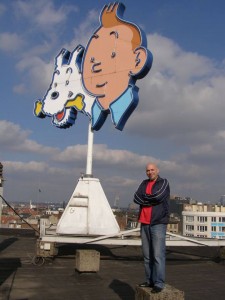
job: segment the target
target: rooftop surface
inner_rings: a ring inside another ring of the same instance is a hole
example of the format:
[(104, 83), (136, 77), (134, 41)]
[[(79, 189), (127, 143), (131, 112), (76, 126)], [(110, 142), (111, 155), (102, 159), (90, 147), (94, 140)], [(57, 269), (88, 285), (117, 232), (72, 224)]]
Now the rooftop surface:
[[(144, 270), (142, 256), (140, 247), (128, 246), (73, 245), (61, 245), (59, 249), (59, 254), (53, 259), (47, 258), (43, 266), (37, 266), (32, 263), (32, 259), (36, 253), (35, 249), (37, 237), (33, 236), (19, 235), (13, 231), (13, 234), (0, 234), (0, 300), (68, 300), (72, 299), (79, 300), (135, 300), (135, 288), (137, 284), (144, 281)], [(184, 291), (186, 300), (219, 300), (225, 299), (225, 286), (224, 281), (225, 275), (225, 261), (218, 259), (219, 248), (211, 247), (199, 246), (201, 247), (167, 247), (166, 275), (166, 283), (180, 290)], [(101, 256), (99, 273), (77, 273), (75, 270), (75, 254), (77, 249), (94, 249), (100, 252)]]

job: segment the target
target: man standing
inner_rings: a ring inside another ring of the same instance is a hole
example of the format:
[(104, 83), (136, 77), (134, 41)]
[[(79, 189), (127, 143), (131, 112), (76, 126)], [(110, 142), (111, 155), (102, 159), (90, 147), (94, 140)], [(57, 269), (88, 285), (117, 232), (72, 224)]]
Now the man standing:
[(165, 283), (165, 262), (166, 240), (166, 230), (169, 219), (169, 208), (170, 188), (167, 179), (164, 179), (159, 176), (159, 170), (156, 164), (152, 163), (148, 163), (146, 167), (146, 174), (149, 179), (143, 180), (138, 189), (134, 195), (134, 202), (140, 205), (140, 212), (138, 221), (141, 223), (141, 229), (142, 249), (144, 258), (144, 262), (146, 281), (138, 285), (142, 287), (152, 287), (152, 293), (158, 293), (163, 290)]

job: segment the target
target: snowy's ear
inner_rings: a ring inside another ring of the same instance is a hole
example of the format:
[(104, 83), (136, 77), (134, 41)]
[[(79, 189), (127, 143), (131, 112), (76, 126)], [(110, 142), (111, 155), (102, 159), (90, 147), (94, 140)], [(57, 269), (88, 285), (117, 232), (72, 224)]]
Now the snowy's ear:
[(74, 50), (72, 53), (71, 60), (72, 65), (74, 65), (74, 63), (77, 67), (79, 72), (81, 72), (81, 68), (82, 60), (85, 48), (81, 45), (78, 45)]
[(67, 50), (64, 48), (63, 47), (57, 56), (55, 60), (55, 65), (58, 67), (60, 67), (65, 64), (68, 64), (70, 57), (71, 53)]

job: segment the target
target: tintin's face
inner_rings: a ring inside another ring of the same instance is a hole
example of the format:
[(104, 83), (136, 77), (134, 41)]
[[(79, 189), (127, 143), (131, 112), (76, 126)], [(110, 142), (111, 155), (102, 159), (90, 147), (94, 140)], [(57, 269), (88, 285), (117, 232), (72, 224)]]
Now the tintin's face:
[(92, 36), (86, 51), (83, 67), (83, 80), (85, 88), (88, 92), (97, 96), (99, 101), (104, 108), (107, 109), (110, 103), (119, 97), (127, 88), (129, 84), (130, 77), (129, 72), (138, 72), (138, 68), (135, 61), (136, 55), (133, 50), (131, 42), (133, 35), (133, 31), (128, 26), (118, 25), (110, 28), (106, 28), (102, 27)]

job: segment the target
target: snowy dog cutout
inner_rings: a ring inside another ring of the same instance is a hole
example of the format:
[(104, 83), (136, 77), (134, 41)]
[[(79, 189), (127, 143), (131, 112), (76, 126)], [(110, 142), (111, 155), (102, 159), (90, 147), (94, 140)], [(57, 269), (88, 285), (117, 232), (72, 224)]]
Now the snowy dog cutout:
[(91, 114), (91, 109), (94, 99), (94, 98), (86, 93), (82, 87), (81, 74), (81, 62), (84, 51), (84, 46), (78, 45), (72, 53), (65, 49), (62, 49), (55, 60), (55, 68), (50, 86), (42, 100), (35, 101), (34, 115), (42, 119), (46, 116), (52, 117), (52, 124), (60, 128), (68, 128), (74, 124), (77, 116), (77, 111), (83, 112), (90, 116)]

